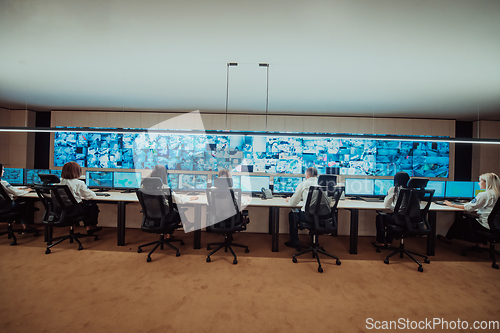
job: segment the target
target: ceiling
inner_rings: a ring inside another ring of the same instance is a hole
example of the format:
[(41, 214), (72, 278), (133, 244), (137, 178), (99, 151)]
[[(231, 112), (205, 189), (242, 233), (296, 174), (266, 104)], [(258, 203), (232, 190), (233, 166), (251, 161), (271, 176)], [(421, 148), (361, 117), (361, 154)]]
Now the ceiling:
[[(225, 112), (227, 103), (228, 112), (266, 113), (266, 103), (269, 114), (304, 114), (438, 118), (465, 120), (490, 119), (500, 120), (500, 0), (333, 0), (317, 1), (280, 0), (274, 1), (203, 0), (185, 1), (147, 0), (58, 0), (36, 1), (0, 0), (0, 107), (13, 109), (50, 110), (138, 110)], [(238, 67), (227, 67), (228, 62), (238, 63)], [(270, 67), (259, 67), (259, 63), (267, 63)]]

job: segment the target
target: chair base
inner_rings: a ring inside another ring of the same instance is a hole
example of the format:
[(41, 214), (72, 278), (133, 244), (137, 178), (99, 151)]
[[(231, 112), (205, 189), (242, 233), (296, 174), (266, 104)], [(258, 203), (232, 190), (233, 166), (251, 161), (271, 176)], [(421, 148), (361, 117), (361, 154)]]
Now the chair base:
[(312, 245), (308, 248), (303, 250), (296, 254), (292, 256), (292, 262), (297, 263), (297, 257), (307, 253), (312, 252), (313, 254), (313, 258), (316, 258), (318, 263), (318, 272), (322, 273), (323, 271), (318, 253), (321, 253), (330, 257), (336, 259), (336, 263), (337, 265), (341, 265), (341, 263), (340, 259), (336, 256), (332, 254), (325, 251), (323, 247), (320, 246), (318, 240), (317, 236), (314, 236)]
[(94, 241), (98, 240), (98, 235), (93, 235), (77, 233), (74, 233), (73, 227), (70, 227), (70, 233), (67, 235), (59, 237), (53, 238), (49, 238), (47, 242), (47, 247), (45, 253), (46, 254), (52, 253), (51, 252), (51, 248), (58, 244), (59, 244), (65, 240), (69, 239), (72, 244), (75, 240), (75, 242), (79, 244), (78, 249), (79, 251), (83, 249), (83, 246), (79, 239), (81, 238), (90, 237), (94, 237)]
[(211, 250), (211, 246), (218, 246), (217, 248), (209, 253), (206, 259), (206, 262), (211, 262), (211, 256), (218, 251), (223, 248), (224, 248), (226, 253), (229, 250), (232, 254), (234, 258), (233, 260), (233, 264), (237, 264), (237, 257), (233, 249), (232, 248), (233, 246), (238, 247), (245, 248), (245, 253), (249, 253), (249, 251), (248, 246), (235, 243), (232, 242), (232, 235), (225, 235), (225, 239), (224, 242), (210, 243), (207, 246), (207, 250)]
[(462, 256), (466, 256), (468, 251), (469, 252), (473, 252), (480, 253), (489, 252), (490, 256), (490, 258), (492, 261), (492, 268), (496, 269), (500, 269), (496, 261), (496, 254), (500, 255), (500, 252), (495, 249), (495, 242), (491, 242), (489, 248), (483, 248), (475, 246), (467, 248), (462, 251)]
[(163, 250), (165, 244), (176, 251), (176, 257), (180, 256), (180, 254), (179, 249), (171, 244), (171, 242), (176, 242), (176, 241), (180, 242), (180, 245), (184, 245), (184, 244), (183, 240), (177, 239), (165, 239), (164, 234), (160, 234), (160, 239), (157, 241), (152, 242), (139, 246), (137, 252), (140, 253), (143, 251), (142, 248), (143, 247), (149, 246), (154, 244), (155, 245), (151, 251), (149, 253), (147, 257), (147, 262), (151, 262), (151, 256), (154, 251), (159, 247)]
[[(0, 236), (7, 235), (8, 237), (8, 239), (12, 239), (13, 240), (10, 245), (12, 246), (17, 245), (17, 239), (15, 235), (17, 232), (17, 234), (21, 234), (23, 231), (23, 229), (13, 229), (12, 226), (12, 222), (9, 222), (6, 231), (0, 232)], [(38, 236), (38, 234), (35, 234), (35, 236)]]
[(400, 246), (395, 251), (388, 255), (384, 261), (385, 264), (389, 264), (389, 258), (397, 254), (400, 254), (400, 258), (403, 258), (405, 254), (410, 258), (416, 263), (419, 265), (418, 270), (418, 271), (423, 272), (423, 269), (422, 264), (413, 256), (419, 256), (424, 258), (424, 263), (430, 264), (430, 261), (426, 255), (421, 254), (411, 251), (405, 249), (404, 246), (404, 242), (402, 237), (400, 240)]

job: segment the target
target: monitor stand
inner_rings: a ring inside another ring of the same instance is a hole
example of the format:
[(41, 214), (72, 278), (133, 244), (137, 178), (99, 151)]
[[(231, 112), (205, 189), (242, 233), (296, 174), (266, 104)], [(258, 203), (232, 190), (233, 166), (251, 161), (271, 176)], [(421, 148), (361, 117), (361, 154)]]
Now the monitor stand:
[(95, 191), (93, 192), (107, 192), (111, 189), (109, 188), (99, 188)]
[(127, 189), (123, 191), (119, 192), (122, 193), (133, 193), (137, 191), (137, 189), (135, 188), (130, 188), (132, 189)]

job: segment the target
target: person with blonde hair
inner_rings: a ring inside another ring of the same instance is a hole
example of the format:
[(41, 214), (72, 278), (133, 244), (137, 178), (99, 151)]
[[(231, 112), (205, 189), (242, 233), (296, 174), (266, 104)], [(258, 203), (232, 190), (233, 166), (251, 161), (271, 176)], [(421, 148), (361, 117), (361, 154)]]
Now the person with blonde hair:
[(500, 178), (494, 173), (484, 173), (479, 178), (479, 188), (486, 191), (478, 193), (476, 197), (471, 201), (462, 205), (445, 200), (444, 204), (448, 206), (466, 210), (468, 212), (475, 212), (479, 215), (476, 219), (469, 218), (455, 221), (447, 232), (446, 236), (438, 235), (438, 239), (446, 243), (450, 243), (452, 239), (456, 238), (476, 242), (476, 238), (474, 234), (474, 230), (489, 229), (488, 217), (500, 196)]

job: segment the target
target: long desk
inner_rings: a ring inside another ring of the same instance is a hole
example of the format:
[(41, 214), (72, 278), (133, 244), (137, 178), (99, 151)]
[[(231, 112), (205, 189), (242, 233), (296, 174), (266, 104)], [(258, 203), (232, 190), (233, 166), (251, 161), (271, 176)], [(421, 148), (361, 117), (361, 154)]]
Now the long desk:
[[(349, 254), (357, 254), (358, 238), (359, 210), (384, 210), (383, 202), (368, 202), (361, 200), (347, 200), (340, 200), (338, 204), (338, 209), (345, 209), (350, 211), (350, 231)], [(108, 196), (100, 196), (94, 201), (106, 203), (116, 203), (118, 207), (117, 210), (117, 246), (125, 246), (126, 212), (126, 204), (134, 202), (139, 202), (135, 193), (123, 193), (110, 191)], [(252, 198), (248, 207), (269, 207), (269, 232), (272, 236), (272, 241), (271, 248), (273, 252), (278, 252), (279, 248), (279, 220), (280, 208), (290, 208), (289, 203), (283, 198), (275, 198), (264, 200), (260, 198)], [(439, 205), (432, 203), (429, 212), (428, 219), (432, 232), (427, 238), (427, 255), (435, 256), (436, 222), (437, 211), (450, 211), (459, 212), (463, 211), (462, 209)], [(201, 227), (202, 207), (207, 205), (206, 195), (200, 194), (197, 200), (182, 205), (186, 206), (194, 207), (194, 216), (195, 224), (199, 226), (193, 233), (195, 249), (201, 249)], [(29, 198), (37, 198), (36, 193), (30, 193), (23, 196)]]

